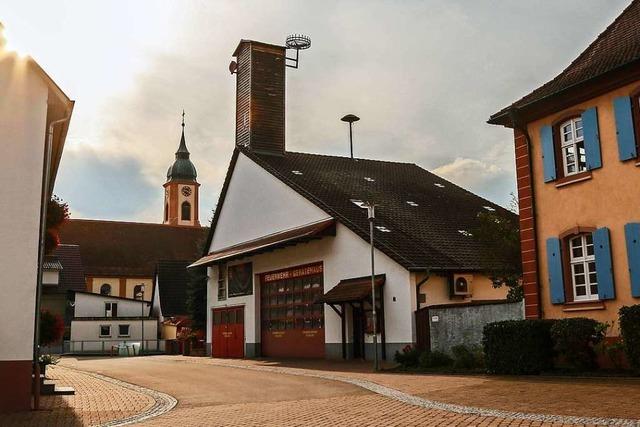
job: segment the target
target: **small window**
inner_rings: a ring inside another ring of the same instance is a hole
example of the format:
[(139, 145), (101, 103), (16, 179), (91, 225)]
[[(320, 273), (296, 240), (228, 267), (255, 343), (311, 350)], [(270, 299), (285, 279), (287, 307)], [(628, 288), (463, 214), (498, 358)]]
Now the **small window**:
[(100, 325), (100, 337), (111, 337), (111, 325)]
[(143, 300), (144, 298), (144, 289), (145, 291), (144, 285), (140, 284), (141, 285), (137, 285), (134, 287), (134, 291), (133, 293), (134, 299), (139, 300)]
[(105, 305), (105, 317), (117, 317), (117, 303), (111, 302), (106, 302)]
[(168, 215), (169, 207), (168, 202), (166, 205), (165, 203), (164, 216), (164, 221), (167, 222), (168, 222)]
[(106, 284), (101, 285), (100, 290), (100, 294), (103, 295), (107, 296), (111, 295), (112, 291), (111, 285), (104, 283)]
[(182, 203), (181, 208), (181, 219), (184, 221), (190, 221), (191, 219), (191, 207), (190, 203), (186, 201)]
[(594, 248), (592, 234), (588, 233), (570, 239), (569, 244), (569, 248), (570, 270), (575, 301), (586, 300), (598, 300), (598, 287), (596, 269)]
[(559, 127), (559, 134), (561, 154), (563, 165), (564, 177), (586, 171), (586, 153), (584, 143), (584, 139), (582, 121), (581, 117), (577, 117), (562, 123)]
[(130, 335), (130, 325), (128, 324), (122, 324), (118, 326), (118, 336), (121, 337), (129, 337)]
[(221, 265), (219, 266), (218, 267), (218, 291), (217, 295), (219, 301), (226, 300), (227, 296), (226, 287), (226, 282), (224, 273), (226, 269), (225, 266)]

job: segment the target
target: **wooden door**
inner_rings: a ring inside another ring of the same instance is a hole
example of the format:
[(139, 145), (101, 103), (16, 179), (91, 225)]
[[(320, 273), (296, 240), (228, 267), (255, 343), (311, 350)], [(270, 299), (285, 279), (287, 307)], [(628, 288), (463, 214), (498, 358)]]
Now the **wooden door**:
[(230, 357), (239, 358), (244, 357), (244, 311), (243, 307), (234, 307), (232, 308), (213, 309), (213, 316), (212, 339), (212, 353), (213, 357), (222, 357), (220, 358)]

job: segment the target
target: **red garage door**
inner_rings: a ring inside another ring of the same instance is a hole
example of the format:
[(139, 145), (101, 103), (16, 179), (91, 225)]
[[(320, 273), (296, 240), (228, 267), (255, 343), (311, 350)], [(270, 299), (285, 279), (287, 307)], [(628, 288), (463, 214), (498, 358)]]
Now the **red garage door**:
[(261, 351), (264, 356), (279, 357), (303, 357), (320, 358), (324, 357), (325, 334), (324, 329), (324, 308), (322, 303), (318, 304), (313, 303), (317, 297), (323, 295), (323, 283), (322, 264), (314, 264), (276, 272), (261, 275)]
[(244, 311), (243, 307), (234, 307), (232, 308), (213, 309), (213, 316), (212, 341), (212, 353), (213, 357), (226, 357), (239, 358), (244, 357)]

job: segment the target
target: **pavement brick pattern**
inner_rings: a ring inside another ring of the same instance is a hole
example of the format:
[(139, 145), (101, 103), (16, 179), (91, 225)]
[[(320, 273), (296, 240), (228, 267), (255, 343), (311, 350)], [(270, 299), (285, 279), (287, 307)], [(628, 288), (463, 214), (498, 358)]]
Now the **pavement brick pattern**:
[(47, 378), (53, 380), (58, 386), (70, 386), (75, 388), (77, 394), (70, 396), (43, 396), (41, 400), (41, 410), (21, 413), (0, 415), (0, 426), (94, 426), (106, 424), (115, 420), (120, 420), (146, 412), (153, 408), (157, 403), (153, 396), (140, 391), (124, 387), (116, 381), (109, 381), (109, 379), (60, 366), (49, 366), (47, 370)]

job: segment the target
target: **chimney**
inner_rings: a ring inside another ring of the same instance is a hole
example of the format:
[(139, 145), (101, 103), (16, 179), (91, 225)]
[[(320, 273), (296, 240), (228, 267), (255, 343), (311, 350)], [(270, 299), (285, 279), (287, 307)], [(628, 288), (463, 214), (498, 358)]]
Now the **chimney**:
[(237, 65), (232, 62), (230, 71), (237, 74), (236, 83), (236, 145), (259, 153), (281, 155), (285, 152), (285, 81), (286, 47), (248, 40), (241, 40), (233, 55), (237, 61)]

